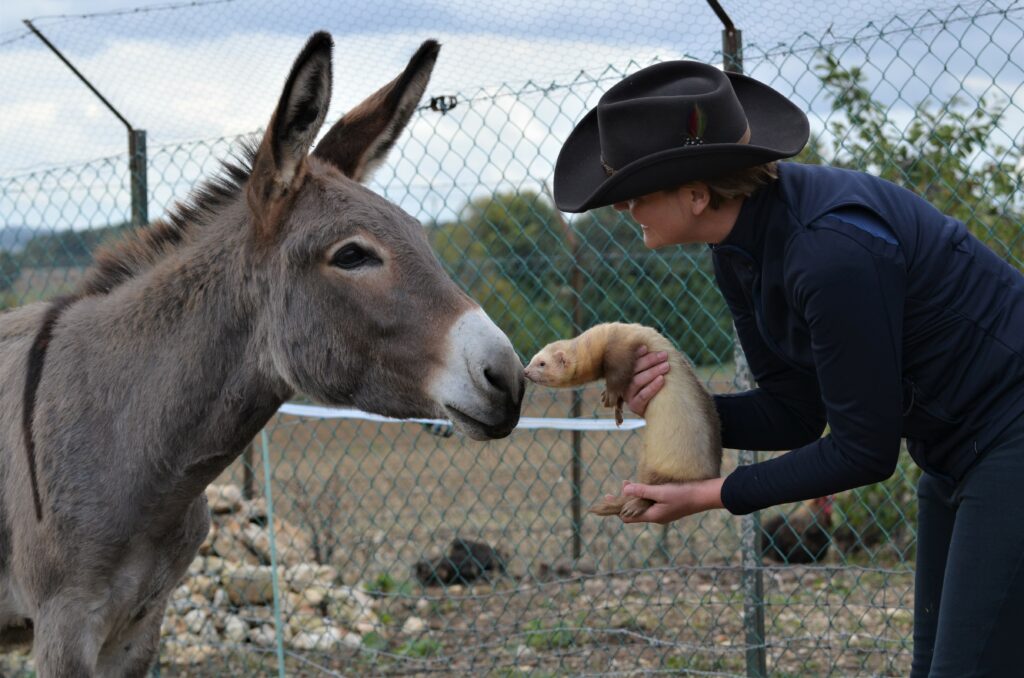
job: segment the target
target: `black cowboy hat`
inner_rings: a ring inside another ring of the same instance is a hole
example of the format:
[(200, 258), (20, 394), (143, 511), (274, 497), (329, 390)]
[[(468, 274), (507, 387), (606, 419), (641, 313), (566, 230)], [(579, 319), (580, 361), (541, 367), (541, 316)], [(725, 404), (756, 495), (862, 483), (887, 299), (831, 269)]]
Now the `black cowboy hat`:
[(810, 132), (806, 114), (778, 92), (754, 79), (694, 61), (671, 61), (649, 66), (627, 77), (608, 90), (576, 126), (561, 149), (555, 166), (554, 195), (557, 207), (564, 212), (581, 212), (698, 180), (711, 180), (735, 171), (797, 154), (805, 145)]

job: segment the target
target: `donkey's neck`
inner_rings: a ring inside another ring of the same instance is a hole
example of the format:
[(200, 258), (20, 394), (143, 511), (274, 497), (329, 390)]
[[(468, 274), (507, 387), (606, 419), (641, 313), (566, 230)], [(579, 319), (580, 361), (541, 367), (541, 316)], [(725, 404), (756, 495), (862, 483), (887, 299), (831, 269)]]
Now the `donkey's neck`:
[[(267, 369), (267, 348), (260, 330), (267, 295), (259, 280), (242, 280), (249, 268), (229, 243), (202, 242), (184, 246), (149, 271), (102, 296), (88, 297), (67, 309), (55, 334), (40, 395), (40, 405), (49, 405), (49, 415), (71, 425), (49, 427), (59, 439), (44, 443), (52, 455), (71, 450), (67, 464), (84, 464), (102, 488), (133, 478), (133, 487), (119, 489), (134, 501), (167, 512), (186, 507), (242, 450), (291, 393), (286, 384)], [(60, 502), (61, 492), (56, 487), (50, 502)], [(75, 475), (51, 474), (52, 479)]]

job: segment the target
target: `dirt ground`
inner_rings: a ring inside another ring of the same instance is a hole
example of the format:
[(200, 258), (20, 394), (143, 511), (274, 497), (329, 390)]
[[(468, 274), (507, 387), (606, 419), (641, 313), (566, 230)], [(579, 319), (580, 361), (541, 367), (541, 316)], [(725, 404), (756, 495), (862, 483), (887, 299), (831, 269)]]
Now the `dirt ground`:
[[(351, 675), (474, 675), (489, 676), (642, 675), (652, 674), (746, 676), (746, 637), (742, 620), (743, 588), (736, 568), (696, 567), (660, 567), (539, 583), (505, 580), (465, 587), (409, 591), (385, 596), (379, 609), (394, 616), (393, 629), (383, 632), (382, 644), (327, 654), (288, 652), (285, 661), (288, 676)], [(768, 568), (764, 573), (767, 670), (771, 676), (905, 676), (909, 671), (912, 575), (908, 572), (882, 572), (843, 567)], [(223, 656), (201, 668), (164, 667), (162, 676), (241, 675), (275, 675), (275, 655), (225, 647)], [(399, 631), (405, 619), (414, 614), (425, 618), (427, 630), (409, 639)]]
[[(746, 662), (739, 519), (719, 510), (668, 526), (630, 526), (584, 513), (587, 506), (633, 473), (633, 452), (642, 442), (642, 432), (586, 432), (579, 439), (582, 519), (576, 529), (573, 519), (573, 434), (554, 431), (517, 431), (507, 439), (479, 445), (457, 434), (448, 438), (432, 435), (419, 425), (318, 421), (279, 416), (268, 426), (275, 510), (284, 518), (315, 533), (323, 561), (337, 566), (343, 583), (381, 589), (383, 618), (390, 626), (372, 643), (343, 657), (287, 656), (289, 675), (435, 674), (526, 675), (685, 673), (745, 676)], [(771, 675), (904, 675), (908, 672), (912, 601), (912, 569), (903, 562), (880, 563), (864, 553), (856, 562), (839, 562), (835, 555), (824, 565), (764, 569), (765, 633)], [(508, 555), (508, 575), (473, 587), (425, 588), (414, 579), (412, 568), (421, 559), (439, 555), (456, 535), (490, 544)], [(571, 401), (569, 392), (531, 390), (523, 416), (569, 416)], [(596, 387), (585, 390), (582, 416), (607, 417)], [(572, 562), (577, 542), (583, 571), (552, 578), (544, 573)], [(400, 630), (409, 616), (422, 617), (429, 629), (412, 639)], [(272, 674), (277, 657), (266, 654), (247, 657)], [(241, 462), (220, 479), (242, 483)], [(258, 495), (263, 484), (262, 463), (257, 455), (255, 479)], [(724, 473), (735, 465), (736, 453), (727, 450)], [(724, 380), (712, 386), (717, 392), (730, 388)]]

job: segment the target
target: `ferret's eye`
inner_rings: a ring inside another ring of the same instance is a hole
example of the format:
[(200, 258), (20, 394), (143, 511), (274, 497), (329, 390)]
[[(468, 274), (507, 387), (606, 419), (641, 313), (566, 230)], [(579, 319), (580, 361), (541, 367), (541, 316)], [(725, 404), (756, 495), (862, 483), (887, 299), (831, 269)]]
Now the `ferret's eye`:
[(381, 265), (381, 260), (371, 251), (355, 243), (349, 243), (335, 252), (331, 260), (331, 265), (346, 270), (350, 270), (365, 266)]
[(546, 362), (542, 361), (540, 361), (539, 364), (540, 367), (544, 367), (546, 366)]

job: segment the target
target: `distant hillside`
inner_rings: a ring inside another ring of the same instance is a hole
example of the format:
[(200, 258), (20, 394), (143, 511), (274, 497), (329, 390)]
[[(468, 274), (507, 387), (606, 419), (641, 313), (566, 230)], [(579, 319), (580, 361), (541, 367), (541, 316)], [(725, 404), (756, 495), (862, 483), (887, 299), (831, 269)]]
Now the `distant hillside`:
[(32, 228), (21, 226), (7, 226), (0, 228), (0, 251), (5, 251), (13, 253), (17, 253), (22, 251), (30, 240), (37, 234), (37, 230)]

